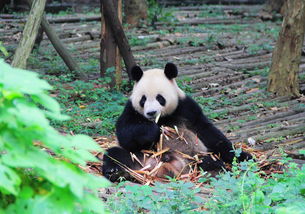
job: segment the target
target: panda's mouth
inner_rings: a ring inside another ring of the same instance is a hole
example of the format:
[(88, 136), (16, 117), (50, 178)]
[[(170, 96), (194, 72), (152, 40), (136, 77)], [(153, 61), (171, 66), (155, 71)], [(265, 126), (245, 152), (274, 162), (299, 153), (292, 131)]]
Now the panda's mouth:
[(156, 116), (146, 116), (147, 119), (151, 121), (154, 121), (156, 118)]
[(146, 115), (146, 117), (147, 119), (151, 121), (155, 121), (153, 122), (158, 123), (159, 120), (161, 116), (161, 113), (157, 113), (152, 116), (148, 115)]

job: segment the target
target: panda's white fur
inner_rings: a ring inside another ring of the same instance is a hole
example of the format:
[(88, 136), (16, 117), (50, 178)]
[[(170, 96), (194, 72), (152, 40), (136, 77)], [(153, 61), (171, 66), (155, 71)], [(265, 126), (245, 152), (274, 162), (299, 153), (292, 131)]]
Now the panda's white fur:
[[(138, 112), (147, 118), (151, 119), (147, 113), (152, 111), (156, 111), (156, 115), (159, 115), (161, 112), (161, 116), (169, 115), (177, 108), (179, 98), (182, 99), (185, 97), (185, 93), (179, 88), (174, 78), (170, 80), (164, 75), (164, 70), (158, 69), (149, 69), (143, 73), (142, 77), (139, 81), (135, 83), (132, 94), (130, 98), (132, 105), (135, 109)], [(160, 103), (156, 100), (156, 96), (159, 94), (165, 98), (166, 102), (165, 106), (160, 105)], [(146, 97), (146, 101), (143, 108), (139, 105), (141, 98), (144, 94)]]

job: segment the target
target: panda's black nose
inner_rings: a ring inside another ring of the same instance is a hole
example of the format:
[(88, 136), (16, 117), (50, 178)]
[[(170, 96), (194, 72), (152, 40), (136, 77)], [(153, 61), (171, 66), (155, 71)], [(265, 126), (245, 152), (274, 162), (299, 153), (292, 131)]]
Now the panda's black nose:
[(152, 117), (155, 116), (155, 115), (157, 111), (149, 111), (151, 112), (147, 112), (147, 115)]

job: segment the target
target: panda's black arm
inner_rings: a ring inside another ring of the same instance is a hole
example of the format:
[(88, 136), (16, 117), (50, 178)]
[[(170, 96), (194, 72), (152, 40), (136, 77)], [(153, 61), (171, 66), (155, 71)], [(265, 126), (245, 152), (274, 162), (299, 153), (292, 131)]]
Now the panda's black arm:
[[(215, 127), (203, 113), (199, 105), (190, 97), (186, 95), (186, 98), (180, 100), (177, 109), (174, 114), (178, 117), (180, 117), (186, 120), (186, 124), (191, 130), (195, 132), (208, 149), (208, 150), (212, 151), (216, 153), (220, 153), (222, 160), (229, 163), (232, 162), (234, 155), (232, 143), (226, 137), (220, 130)], [(242, 153), (240, 159), (242, 162), (242, 159), (246, 159), (250, 158), (246, 154)]]
[[(110, 147), (106, 152), (103, 157), (102, 174), (108, 179), (113, 182), (118, 180), (120, 177), (124, 177), (125, 179), (129, 179), (130, 177), (129, 173), (126, 172), (121, 166), (123, 165), (129, 167), (129, 168), (134, 170), (142, 168), (142, 167), (137, 161), (133, 160), (130, 154), (130, 152), (122, 148), (118, 147)], [(144, 157), (143, 153), (134, 153), (140, 161), (143, 161), (143, 157)]]
[(133, 107), (131, 101), (128, 101), (122, 114), (119, 118), (116, 124), (116, 133), (120, 146), (128, 151), (135, 152), (140, 151), (143, 149), (150, 149), (154, 143), (159, 142), (160, 132), (160, 128), (157, 124), (152, 121), (147, 120), (147, 119), (138, 113), (136, 111)]

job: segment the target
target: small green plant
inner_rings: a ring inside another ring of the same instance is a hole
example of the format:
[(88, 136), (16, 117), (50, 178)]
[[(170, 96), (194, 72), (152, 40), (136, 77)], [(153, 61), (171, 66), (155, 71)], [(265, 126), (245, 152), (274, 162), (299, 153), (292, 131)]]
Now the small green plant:
[(75, 14), (75, 11), (74, 13), (73, 8), (67, 8), (66, 10), (62, 10), (60, 11), (56, 14), (52, 14), (52, 15), (59, 16), (65, 16), (73, 14)]
[[(189, 37), (182, 37), (177, 39), (177, 42), (181, 44), (192, 46), (196, 46), (194, 47), (201, 46), (205, 46), (210, 49), (213, 48), (218, 40), (218, 39), (217, 35), (213, 33), (209, 33), (207, 37), (203, 38)], [(197, 60), (199, 60), (198, 58)]]
[(129, 44), (132, 46), (143, 46), (149, 43), (150, 39), (148, 38), (140, 38), (136, 36), (132, 36), (129, 40)]
[(235, 131), (240, 129), (241, 127), (237, 125), (229, 125), (227, 129), (230, 131)]
[(142, 213), (162, 214), (183, 213), (192, 213), (194, 214), (199, 212), (199, 208), (203, 205), (203, 199), (196, 195), (200, 190), (199, 188), (195, 188), (195, 184), (181, 181), (173, 181), (167, 184), (160, 183), (156, 183), (154, 187), (146, 186), (147, 185), (139, 186), (141, 185), (126, 186), (123, 191), (119, 190), (113, 197), (107, 200), (107, 207), (114, 213), (119, 213), (117, 214), (126, 213), (135, 213), (133, 214)]
[(270, 124), (269, 125), (268, 123), (267, 128), (275, 128), (280, 126), (280, 124), (272, 123)]
[(240, 120), (235, 121), (242, 124), (246, 122), (246, 120), (238, 119)]
[(208, 17), (212, 17), (223, 16), (224, 14), (224, 13), (222, 9), (216, 9), (218, 8), (213, 9), (205, 8), (198, 14), (198, 17), (204, 17), (204, 18)]
[(179, 87), (180, 88), (185, 92), (190, 94), (194, 92), (193, 88), (190, 85), (191, 80), (192, 82), (192, 78), (188, 77), (185, 77), (177, 79), (177, 83)]
[(222, 102), (220, 102), (213, 97), (195, 97), (195, 99), (201, 107), (202, 108), (204, 113), (207, 114), (208, 118), (213, 119), (221, 119), (226, 118), (228, 114), (228, 110), (224, 109), (220, 111), (214, 111), (219, 107), (221, 107), (225, 104)]
[(199, 58), (199, 62), (205, 64), (206, 63), (210, 63), (214, 61), (214, 60), (212, 56), (202, 56)]
[(0, 40), (0, 53), (2, 53), (6, 58), (9, 54), (5, 47), (4, 47), (2, 42)]
[[(33, 53), (29, 58), (28, 62), (28, 66), (43, 68), (43, 69), (40, 70), (45, 70), (47, 74), (66, 74), (70, 73), (67, 67), (60, 56), (58, 54), (54, 54), (54, 50), (51, 48), (49, 48), (44, 51), (38, 52), (36, 49)], [(47, 60), (43, 61), (41, 59), (42, 57)]]
[(247, 117), (246, 120), (249, 121), (256, 120), (257, 118), (257, 116), (255, 115), (251, 115)]
[(208, 117), (211, 119), (223, 119), (227, 117), (228, 113), (228, 111), (226, 110), (221, 110), (223, 111), (215, 112), (211, 112), (209, 113), (207, 112)]
[(271, 44), (265, 43), (261, 44), (257, 44), (253, 43), (255, 44), (250, 44), (248, 48), (248, 50), (251, 54), (255, 54), (259, 52), (260, 51), (265, 50), (270, 51), (274, 48), (273, 47)]
[(198, 64), (199, 63), (199, 59), (197, 58), (192, 58), (190, 59), (185, 59), (184, 62), (185, 65), (190, 64)]
[(0, 63), (0, 213), (104, 213), (103, 205), (97, 195), (97, 189), (103, 187), (107, 182), (102, 177), (98, 177), (87, 173), (81, 170), (77, 165), (86, 166), (86, 161), (95, 161), (96, 159), (89, 151), (99, 151), (100, 147), (91, 139), (85, 135), (65, 136), (54, 129), (47, 118), (54, 120), (63, 120), (68, 118), (61, 114), (59, 104), (52, 98), (48, 95), (46, 91), (52, 88), (46, 81), (39, 79), (35, 73), (19, 69), (13, 68), (1, 60)]
[(288, 169), (282, 174), (273, 174), (273, 178), (266, 180), (260, 176), (256, 162), (242, 162), (239, 167), (235, 162), (233, 165), (232, 170), (220, 175), (216, 178), (211, 178), (211, 183), (210, 187), (214, 189), (213, 195), (205, 206), (205, 207), (209, 209), (208, 213), (224, 213), (226, 214), (235, 213), (303, 213), (305, 206), (305, 187), (303, 183), (305, 176), (305, 167), (303, 164), (302, 168), (298, 168), (295, 164), (290, 164)]
[(214, 97), (196, 97), (195, 99), (200, 105), (205, 106), (212, 106), (216, 105), (217, 101)]
[(160, 22), (169, 23), (169, 24), (174, 23), (176, 19), (174, 15), (173, 16), (173, 11), (170, 9), (162, 7), (164, 6), (159, 5), (157, 1), (155, 0), (148, 0), (148, 21), (153, 28), (156, 29), (156, 22)]
[(264, 140), (265, 143), (277, 142), (281, 142), (281, 141), (285, 140), (285, 137), (281, 136), (277, 137), (274, 137)]
[[(115, 122), (123, 110), (126, 100), (126, 98), (122, 92), (116, 90), (112, 90), (105, 86), (112, 80), (109, 76), (98, 80), (92, 80), (87, 82), (81, 81), (75, 81), (64, 87), (60, 84), (55, 85), (59, 93), (56, 99), (60, 100), (66, 114), (72, 117), (72, 121), (62, 121), (54, 122), (54, 125), (63, 129), (68, 132), (72, 131), (79, 134), (95, 134), (97, 129), (99, 135), (111, 135), (114, 131)], [(94, 128), (85, 125), (89, 123), (95, 123)]]
[[(106, 203), (108, 209), (116, 213), (191, 213), (233, 214), (238, 213), (250, 214), (273, 213), (291, 213), (302, 214), (305, 208), (305, 187), (304, 183), (305, 175), (305, 166), (299, 167), (294, 163), (289, 164), (290, 158), (284, 158), (283, 163), (287, 164), (287, 168), (283, 174), (273, 174), (271, 179), (265, 179), (263, 172), (259, 170), (257, 163), (252, 161), (239, 163), (233, 160), (232, 170), (220, 174), (214, 178), (209, 177), (201, 179), (199, 182), (209, 182), (206, 186), (213, 190), (206, 202), (198, 196), (200, 189), (196, 188), (194, 184), (173, 180), (168, 184), (156, 183), (154, 187), (140, 185), (126, 186), (122, 182), (118, 187), (118, 192), (108, 199)], [(305, 155), (305, 150), (300, 152)], [(240, 149), (234, 152), (239, 153)]]
[(269, 102), (270, 101), (266, 101), (261, 103), (264, 107), (270, 108), (271, 107), (276, 107), (280, 105), (279, 102), (275, 101)]

